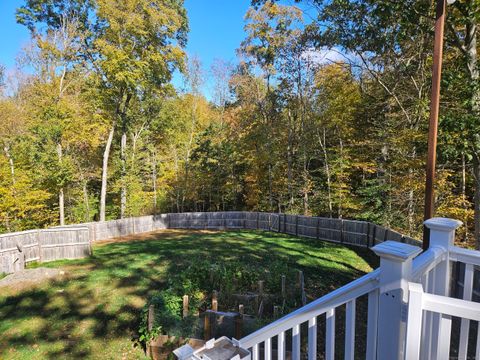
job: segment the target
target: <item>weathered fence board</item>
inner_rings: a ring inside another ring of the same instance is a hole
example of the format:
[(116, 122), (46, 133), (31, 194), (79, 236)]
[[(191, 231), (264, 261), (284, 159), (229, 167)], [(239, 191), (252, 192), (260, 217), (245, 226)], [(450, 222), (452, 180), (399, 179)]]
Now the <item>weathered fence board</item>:
[(40, 257), (42, 261), (49, 261), (61, 259), (74, 259), (86, 257), (91, 254), (91, 246), (89, 236), (89, 231), (87, 227), (72, 227), (68, 228), (59, 228), (47, 229), (40, 232), (39, 241), (41, 245), (40, 250)]

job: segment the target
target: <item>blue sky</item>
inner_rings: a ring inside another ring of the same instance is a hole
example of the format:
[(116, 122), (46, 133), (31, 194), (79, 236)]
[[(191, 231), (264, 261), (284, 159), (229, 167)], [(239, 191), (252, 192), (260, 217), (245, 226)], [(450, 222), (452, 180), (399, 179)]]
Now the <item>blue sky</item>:
[(29, 34), (27, 29), (23, 26), (17, 24), (15, 20), (15, 9), (21, 5), (24, 2), (20, 0), (0, 0), (0, 13), (1, 17), (0, 24), (0, 63), (4, 65), (8, 68), (14, 67), (17, 54), (21, 49), (29, 40)]
[[(189, 54), (198, 56), (202, 62), (206, 73), (208, 73), (212, 61), (216, 58), (235, 61), (235, 51), (244, 37), (243, 24), (243, 17), (249, 6), (249, 0), (186, 0), (185, 3), (188, 13), (190, 25), (189, 42), (186, 50)], [(15, 9), (23, 4), (23, 0), (0, 0), (0, 12), (1, 16), (0, 27), (0, 63), (11, 69), (15, 66), (15, 60), (18, 53), (29, 40), (29, 33), (25, 27), (17, 24), (15, 20)], [(177, 73), (174, 78), (174, 84), (181, 85), (181, 79)], [(210, 87), (208, 83), (204, 86), (205, 95), (210, 95)]]

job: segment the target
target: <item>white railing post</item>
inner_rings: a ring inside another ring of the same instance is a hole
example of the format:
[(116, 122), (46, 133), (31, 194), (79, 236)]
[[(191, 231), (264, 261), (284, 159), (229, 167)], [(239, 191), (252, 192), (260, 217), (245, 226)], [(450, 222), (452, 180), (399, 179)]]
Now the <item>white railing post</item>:
[(445, 218), (432, 218), (424, 222), (425, 226), (430, 230), (430, 247), (440, 247), (445, 249), (445, 258), (435, 269), (435, 281), (433, 291), (434, 294), (438, 295), (449, 296), (449, 290), (451, 270), (449, 255), (449, 250), (452, 245), (453, 247), (455, 236), (455, 230), (462, 225), (461, 221)]
[[(455, 234), (455, 230), (462, 225), (461, 221), (445, 218), (433, 218), (425, 221), (424, 224), (430, 231), (430, 247), (442, 247), (445, 251), (444, 259), (434, 268), (434, 280), (432, 289), (428, 289), (428, 292), (437, 295), (450, 296), (451, 266), (449, 250), (454, 244)], [(451, 331), (451, 317), (446, 315), (432, 314), (428, 320), (432, 322), (432, 326), (427, 328), (432, 329), (432, 334), (424, 334), (427, 341), (424, 342), (422, 350), (424, 355), (428, 353), (431, 358), (440, 359), (448, 359), (450, 343), (441, 340), (447, 337), (445, 333)]]
[(389, 359), (396, 360), (403, 359), (404, 355), (404, 345), (406, 325), (406, 304), (408, 301), (408, 283), (411, 279), (413, 258), (422, 251), (419, 247), (392, 241), (387, 241), (371, 248), (381, 258), (380, 269), (380, 288), (378, 322), (378, 326), (377, 359)]

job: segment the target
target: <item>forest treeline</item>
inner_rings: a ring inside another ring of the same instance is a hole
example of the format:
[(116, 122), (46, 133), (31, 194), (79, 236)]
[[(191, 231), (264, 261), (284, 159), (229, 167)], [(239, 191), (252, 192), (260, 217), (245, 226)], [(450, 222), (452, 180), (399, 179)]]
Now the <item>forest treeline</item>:
[[(188, 36), (188, 17), (182, 0), (28, 0), (17, 10), (17, 21), (30, 29), (31, 43), (18, 58), (25, 71), (4, 74), (0, 108), (2, 152), (0, 156), (0, 232), (7, 232), (62, 224), (95, 221), (160, 212), (246, 210), (269, 211), (369, 220), (420, 238), (422, 224), (433, 41), (434, 9), (430, 0), (389, 1), (385, 0), (311, 0), (295, 6), (255, 0), (245, 16), (245, 38), (238, 48), (238, 62), (219, 60), (206, 70), (198, 58), (188, 57), (184, 50)], [(480, 96), (476, 40), (480, 1), (465, 0), (448, 7), (436, 189), (436, 214), (460, 219), (466, 224), (461, 240), (480, 245)], [(174, 71), (183, 73), (185, 87), (176, 90), (171, 82)], [(210, 101), (201, 92), (207, 82), (215, 84)]]

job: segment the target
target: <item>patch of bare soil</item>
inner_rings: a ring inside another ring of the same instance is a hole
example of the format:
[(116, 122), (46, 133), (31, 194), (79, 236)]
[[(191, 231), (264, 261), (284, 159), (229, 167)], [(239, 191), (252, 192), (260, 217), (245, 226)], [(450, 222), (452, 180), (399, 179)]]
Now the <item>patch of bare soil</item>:
[(152, 240), (171, 239), (177, 237), (187, 236), (193, 233), (204, 234), (211, 234), (219, 232), (219, 230), (192, 230), (190, 229), (186, 230), (167, 229), (163, 230), (159, 230), (147, 233), (135, 234), (104, 240), (95, 241), (94, 244), (100, 246), (109, 244), (113, 243), (126, 242), (139, 241)]
[(4, 287), (8, 286), (14, 288), (21, 288), (32, 285), (40, 283), (46, 280), (54, 279), (62, 276), (66, 273), (64, 271), (59, 269), (45, 268), (35, 268), (33, 269), (27, 269), (8, 275), (2, 279), (0, 279), (0, 287)]

